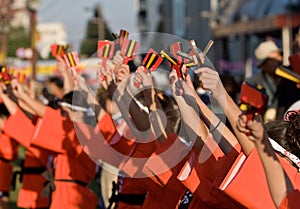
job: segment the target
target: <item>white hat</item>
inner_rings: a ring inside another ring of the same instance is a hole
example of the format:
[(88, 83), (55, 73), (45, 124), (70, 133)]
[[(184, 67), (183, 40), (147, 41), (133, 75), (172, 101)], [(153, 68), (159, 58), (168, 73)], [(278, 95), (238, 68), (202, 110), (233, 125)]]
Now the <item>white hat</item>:
[(255, 50), (255, 56), (259, 63), (260, 64), (262, 64), (265, 59), (269, 58), (270, 54), (275, 51), (281, 52), (279, 51), (281, 51), (273, 41), (267, 41), (260, 43), (258, 47)]

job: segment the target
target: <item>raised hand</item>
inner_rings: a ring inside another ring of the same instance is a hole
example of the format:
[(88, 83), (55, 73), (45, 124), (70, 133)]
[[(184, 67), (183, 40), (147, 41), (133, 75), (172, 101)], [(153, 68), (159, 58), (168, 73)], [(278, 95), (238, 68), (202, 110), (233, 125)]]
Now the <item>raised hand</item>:
[(147, 69), (145, 67), (141, 66), (139, 66), (136, 71), (133, 80), (135, 87), (139, 88), (142, 87), (152, 87), (154, 86), (152, 77), (151, 73), (147, 72)]
[(112, 61), (113, 61), (113, 63), (117, 65), (121, 65), (122, 64), (124, 60), (124, 56), (122, 54), (120, 50), (118, 50), (115, 54)]
[(12, 91), (14, 95), (18, 98), (22, 98), (23, 96), (27, 94), (24, 90), (21, 84), (15, 79), (14, 78), (11, 82)]
[(126, 64), (122, 64), (118, 66), (116, 66), (115, 71), (115, 78), (117, 83), (119, 83), (126, 79), (130, 77), (130, 69), (128, 65)]
[(210, 90), (212, 93), (212, 95), (217, 101), (221, 102), (225, 94), (225, 90), (226, 91), (223, 85), (219, 76), (218, 72), (215, 71), (207, 67), (201, 67), (203, 68), (199, 68), (194, 72), (199, 76), (199, 80), (201, 84), (201, 87), (206, 90)]
[(247, 118), (246, 115), (240, 115), (238, 120), (237, 123), (237, 129), (241, 132), (247, 135), (248, 135), (249, 140), (253, 141), (254, 142), (261, 142), (264, 138), (264, 129), (262, 123), (262, 119), (260, 115), (256, 114), (253, 120), (248, 120), (247, 122)]
[(56, 57), (57, 63), (57, 65), (56, 66), (58, 71), (63, 75), (66, 75), (64, 74), (68, 73), (68, 68), (63, 58), (59, 56)]

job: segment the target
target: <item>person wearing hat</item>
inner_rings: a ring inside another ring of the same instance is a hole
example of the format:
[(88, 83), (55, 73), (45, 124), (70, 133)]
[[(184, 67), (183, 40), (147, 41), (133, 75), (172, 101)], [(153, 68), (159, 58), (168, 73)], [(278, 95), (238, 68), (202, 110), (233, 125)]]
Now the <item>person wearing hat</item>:
[(258, 62), (258, 66), (261, 70), (260, 72), (245, 80), (247, 82), (254, 86), (261, 85), (265, 88), (268, 95), (269, 96), (268, 109), (264, 115), (265, 121), (274, 120), (276, 116), (276, 112), (278, 108), (278, 91), (277, 93), (279, 82), (280, 84), (280, 79), (275, 73), (276, 68), (282, 65), (283, 58), (282, 56), (282, 52), (273, 41), (269, 40), (261, 43), (259, 45), (255, 50), (254, 54)]

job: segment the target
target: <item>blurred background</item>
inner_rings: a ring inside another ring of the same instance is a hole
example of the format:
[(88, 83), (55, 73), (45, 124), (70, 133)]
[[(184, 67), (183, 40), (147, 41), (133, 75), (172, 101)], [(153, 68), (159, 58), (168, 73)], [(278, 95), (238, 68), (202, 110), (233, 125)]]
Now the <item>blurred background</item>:
[[(194, 39), (200, 49), (204, 48), (209, 40), (214, 40), (214, 44), (207, 55), (218, 71), (231, 76), (239, 83), (257, 71), (253, 52), (260, 42), (267, 39), (273, 39), (279, 47), (283, 49), (284, 59), (284, 64), (288, 65), (288, 58), (293, 52), (293, 40), (299, 32), (300, 18), (300, 0), (174, 0), (87, 0), (0, 0), (0, 65), (5, 65), (24, 72), (33, 80), (44, 80), (47, 76), (56, 74), (56, 60), (51, 56), (50, 45), (55, 43), (64, 44), (69, 44), (69, 51), (79, 51), (81, 63), (87, 68), (94, 67), (89, 59), (97, 50), (97, 41), (103, 39), (112, 39), (112, 32), (119, 33), (120, 29), (124, 29), (133, 34), (145, 33), (140, 41), (143, 48), (150, 48), (153, 43), (153, 35), (147, 35), (147, 32), (157, 32), (171, 34), (187, 40)], [(16, 190), (11, 192), (12, 208), (14, 208), (19, 184)], [(99, 190), (99, 181), (91, 184), (95, 191)], [(20, 160), (24, 151), (20, 150)]]
[[(71, 45), (69, 49), (78, 51), (82, 58), (87, 58), (97, 51), (97, 39), (112, 39), (111, 32), (118, 32), (123, 28), (132, 34), (144, 32), (161, 32), (176, 35), (187, 40), (194, 39), (202, 50), (211, 38), (215, 43), (207, 55), (219, 71), (228, 73), (233, 76), (239, 81), (255, 72), (255, 61), (253, 57), (253, 51), (260, 41), (267, 39), (273, 39), (283, 49), (286, 65), (288, 61), (287, 57), (291, 54), (293, 38), (299, 29), (300, 17), (300, 0), (203, 0), (199, 1), (187, 0), (112, 0), (108, 1), (98, 0), (85, 1), (81, 0), (0, 0), (0, 34), (1, 38), (0, 57), (0, 63), (10, 65), (23, 70), (35, 79), (41, 79), (45, 76), (51, 74), (55, 71), (55, 62), (50, 52), (50, 45), (54, 43), (67, 43)], [(146, 47), (152, 43), (145, 38), (142, 45)]]

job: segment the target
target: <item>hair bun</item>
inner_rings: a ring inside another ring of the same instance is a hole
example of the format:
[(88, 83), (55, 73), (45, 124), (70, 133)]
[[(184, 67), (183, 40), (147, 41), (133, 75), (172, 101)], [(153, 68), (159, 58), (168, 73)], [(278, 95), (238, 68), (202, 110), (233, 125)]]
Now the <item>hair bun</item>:
[(294, 112), (294, 114), (289, 115), (289, 118), (288, 118), (290, 122), (291, 127), (296, 130), (300, 130), (300, 112)]

